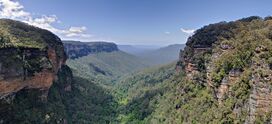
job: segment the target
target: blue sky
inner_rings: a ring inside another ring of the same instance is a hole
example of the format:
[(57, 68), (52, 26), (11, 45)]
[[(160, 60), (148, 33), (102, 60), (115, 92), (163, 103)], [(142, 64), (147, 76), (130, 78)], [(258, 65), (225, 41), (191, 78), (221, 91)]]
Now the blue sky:
[[(221, 21), (229, 21), (253, 15), (256, 15), (264, 17), (272, 14), (272, 0), (187, 0), (19, 0), (0, 0), (1, 9), (0, 17), (20, 20), (50, 30), (58, 35), (63, 39), (69, 39), (87, 41), (101, 40), (112, 41), (119, 44), (134, 44), (157, 45), (165, 45), (177, 43), (185, 43), (188, 36), (190, 36), (192, 30), (195, 30), (205, 25)], [(8, 9), (13, 7), (17, 8), (14, 10), (8, 11)], [(18, 4), (17, 6), (11, 2)]]

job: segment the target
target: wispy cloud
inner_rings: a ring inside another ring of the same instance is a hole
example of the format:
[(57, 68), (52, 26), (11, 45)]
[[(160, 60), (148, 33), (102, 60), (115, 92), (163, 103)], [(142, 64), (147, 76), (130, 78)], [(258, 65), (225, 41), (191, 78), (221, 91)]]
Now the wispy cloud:
[(24, 6), (19, 3), (18, 1), (10, 0), (0, 0), (0, 18), (8, 18), (17, 20), (22, 21), (31, 25), (32, 25), (45, 29), (49, 30), (58, 35), (62, 38), (65, 39), (88, 39), (92, 37), (93, 36), (87, 33), (86, 34), (87, 28), (84, 26), (77, 27), (73, 26), (68, 27), (70, 28), (62, 29), (58, 28), (54, 26), (53, 25), (53, 24), (61, 22), (59, 21), (56, 15), (41, 15), (37, 17), (33, 17), (33, 14), (24, 10)]
[(171, 34), (171, 33), (167, 31), (163, 32), (168, 35)]
[(193, 29), (187, 29), (181, 28), (180, 30), (185, 33), (187, 34), (191, 34), (190, 35), (194, 33), (195, 30)]

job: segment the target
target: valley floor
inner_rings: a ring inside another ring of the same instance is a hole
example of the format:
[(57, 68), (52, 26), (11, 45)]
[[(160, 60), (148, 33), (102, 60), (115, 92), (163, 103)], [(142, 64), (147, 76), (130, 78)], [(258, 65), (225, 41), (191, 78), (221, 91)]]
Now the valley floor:
[[(153, 123), (166, 121), (162, 118), (161, 111), (168, 111), (175, 108), (175, 105), (169, 104), (169, 103), (173, 97), (175, 86), (178, 82), (178, 80), (174, 81), (174, 78), (179, 77), (176, 73), (175, 68), (175, 62), (167, 65), (148, 68), (126, 75), (119, 77), (115, 79), (114, 85), (110, 85), (100, 84), (96, 82), (101, 77), (94, 77), (98, 79), (92, 81), (89, 78), (85, 79), (81, 77), (76, 78), (77, 82), (81, 82), (77, 88), (83, 99), (88, 97), (93, 99), (89, 101), (85, 101), (85, 103), (94, 103), (97, 105), (92, 107), (92, 104), (85, 106), (88, 108), (96, 107), (94, 109), (101, 108), (97, 110), (84, 110), (83, 115), (88, 113), (87, 111), (91, 112), (95, 111), (95, 113), (89, 113), (96, 116), (96, 118), (92, 118), (94, 123), (103, 122), (120, 123), (124, 124), (131, 123), (148, 123), (152, 121)], [(96, 85), (97, 88), (93, 90), (92, 85)], [(165, 112), (165, 117), (169, 116), (169, 114)], [(104, 95), (98, 93), (100, 92), (104, 92)], [(88, 93), (82, 93), (86, 91), (87, 89)], [(83, 121), (88, 118), (83, 118), (82, 117)], [(81, 90), (84, 86), (85, 90)], [(75, 74), (78, 71), (74, 71)], [(80, 101), (84, 103), (84, 100)]]

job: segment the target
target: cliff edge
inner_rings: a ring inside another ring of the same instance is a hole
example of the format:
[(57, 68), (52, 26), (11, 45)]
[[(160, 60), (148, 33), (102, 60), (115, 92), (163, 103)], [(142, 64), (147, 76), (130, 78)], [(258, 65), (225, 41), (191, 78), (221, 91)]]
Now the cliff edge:
[(61, 40), (57, 36), (52, 33), (48, 31), (31, 26), (24, 23), (7, 19), (1, 19), (0, 22), (0, 80), (0, 99), (4, 98), (23, 89), (38, 89), (43, 90), (46, 94), (55, 79), (56, 79), (56, 75), (61, 66), (65, 64), (66, 58), (63, 46)]
[[(199, 102), (206, 105), (210, 103), (207, 108), (203, 108), (200, 106), (193, 107), (198, 110), (200, 114), (188, 115), (187, 122), (204, 120), (208, 123), (212, 122), (217, 123), (248, 123), (271, 122), (272, 88), (272, 40), (272, 22), (271, 17), (262, 18), (257, 16), (253, 16), (235, 21), (227, 22), (222, 22), (206, 26), (196, 31), (194, 35), (188, 39), (185, 49), (180, 54), (180, 60), (178, 63), (177, 70), (184, 69), (186, 73), (186, 78), (184, 82), (190, 82), (190, 85), (198, 86), (199, 91), (195, 92), (198, 94), (195, 100), (199, 100), (204, 96), (200, 92), (209, 94), (204, 103)], [(187, 94), (191, 91), (186, 87), (180, 87), (183, 95)], [(182, 104), (189, 104), (191, 100), (189, 100)], [(207, 113), (210, 117), (204, 117)], [(208, 120), (209, 118), (213, 120)]]

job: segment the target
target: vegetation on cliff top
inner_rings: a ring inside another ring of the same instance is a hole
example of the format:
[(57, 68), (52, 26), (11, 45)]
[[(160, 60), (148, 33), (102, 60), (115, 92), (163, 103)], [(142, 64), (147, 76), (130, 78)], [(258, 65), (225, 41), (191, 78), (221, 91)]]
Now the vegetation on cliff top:
[[(188, 39), (187, 46), (184, 51), (182, 58), (183, 62), (178, 62), (181, 66), (184, 62), (196, 64), (196, 70), (200, 73), (193, 75), (193, 80), (183, 81), (179, 88), (185, 90), (186, 92), (179, 95), (181, 103), (180, 109), (183, 120), (182, 122), (199, 123), (243, 123), (251, 121), (251, 123), (260, 122), (262, 123), (268, 121), (270, 111), (269, 106), (262, 106), (257, 104), (264, 104), (261, 103), (256, 104), (256, 108), (252, 107), (252, 101), (262, 99), (262, 95), (253, 98), (254, 94), (253, 90), (260, 90), (258, 85), (263, 83), (268, 89), (271, 87), (271, 83), (267, 80), (271, 79), (271, 68), (270, 69), (265, 65), (271, 65), (272, 51), (272, 21), (270, 17), (263, 18), (254, 16), (235, 21), (227, 22), (222, 22), (206, 26), (196, 31), (194, 35)], [(262, 107), (267, 108), (265, 112), (261, 111)], [(260, 117), (262, 113), (266, 113), (266, 116)], [(224, 88), (225, 84), (228, 87), (226, 92)], [(270, 99), (264, 102), (271, 102)], [(269, 93), (265, 95), (269, 98)], [(263, 90), (256, 92), (264, 92)], [(254, 115), (250, 114), (252, 111)], [(208, 72), (211, 75), (207, 75)], [(224, 96), (220, 96), (221, 93)]]
[[(249, 101), (251, 92), (256, 85), (251, 75), (256, 74), (262, 78), (268, 78), (271, 73), (272, 59), (272, 20), (268, 17), (264, 19), (255, 16), (230, 22), (223, 22), (209, 25), (197, 30), (193, 36), (188, 39), (187, 46), (183, 52), (183, 60), (177, 63), (184, 66), (185, 62), (190, 62), (196, 65), (196, 69), (199, 73), (190, 80), (184, 72), (176, 73), (174, 64), (152, 69), (145, 70), (125, 77), (118, 83), (109, 89), (102, 87), (104, 82), (111, 82), (118, 77), (124, 76), (128, 72), (130, 68), (138, 68), (138, 61), (132, 62), (128, 56), (125, 66), (117, 67), (117, 65), (125, 65), (116, 58), (121, 57), (114, 52), (106, 54), (102, 53), (95, 55), (90, 55), (77, 59), (68, 61), (76, 76), (71, 85), (71, 91), (62, 90), (67, 84), (67, 80), (69, 76), (64, 73), (59, 74), (59, 79), (50, 90), (49, 95), (49, 104), (44, 111), (40, 112), (35, 109), (26, 110), (32, 104), (28, 103), (34, 100), (25, 101), (21, 100), (27, 97), (18, 95), (19, 100), (11, 109), (17, 109), (24, 114), (17, 114), (18, 118), (27, 117), (32, 118), (35, 112), (39, 112), (34, 120), (26, 120), (25, 123), (38, 122), (43, 122), (45, 117), (51, 117), (50, 121), (57, 122), (59, 118), (66, 119), (71, 123), (155, 123), (153, 124), (163, 123), (245, 123), (251, 118), (249, 105)], [(235, 81), (228, 83), (228, 89), (222, 97), (218, 98), (218, 91), (224, 79), (237, 71), (239, 76), (233, 76)], [(265, 117), (257, 114), (255, 122), (261, 123), (270, 121), (270, 108), (268, 108)], [(206, 74), (211, 73), (211, 82), (206, 82), (209, 78)], [(268, 68), (264, 67), (256, 68), (259, 65), (269, 65)], [(271, 88), (271, 82), (268, 86), (263, 88)], [(113, 75), (117, 77), (111, 78), (107, 78)], [(10, 119), (14, 116), (5, 116)], [(209, 63), (213, 68), (208, 68)], [(100, 81), (96, 79), (105, 79)], [(48, 116), (43, 116), (49, 113)], [(266, 83), (267, 81), (261, 80)], [(216, 59), (213, 59), (214, 55)], [(66, 94), (62, 93), (69, 92)]]
[(60, 40), (57, 36), (50, 32), (46, 30), (31, 26), (25, 23), (8, 19), (1, 19), (0, 22), (0, 38), (1, 48), (6, 47), (17, 47), (36, 48), (44, 48), (48, 45), (51, 46), (58, 45), (60, 44)]

